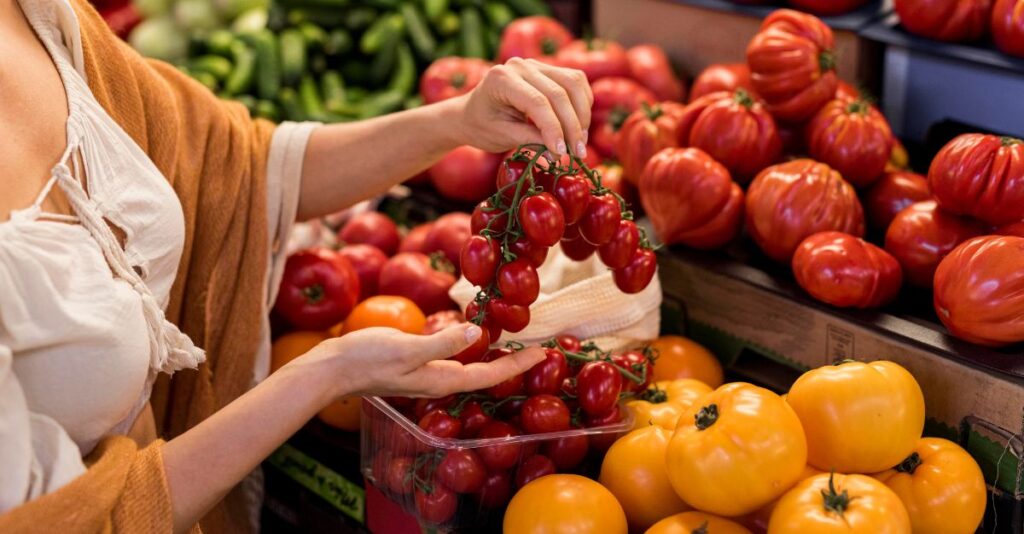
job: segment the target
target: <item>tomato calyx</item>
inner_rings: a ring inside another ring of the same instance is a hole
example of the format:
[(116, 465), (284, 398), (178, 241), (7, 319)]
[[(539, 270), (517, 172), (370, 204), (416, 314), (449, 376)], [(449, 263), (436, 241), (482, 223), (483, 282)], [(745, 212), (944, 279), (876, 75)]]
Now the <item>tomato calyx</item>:
[(627, 108), (620, 106), (615, 106), (610, 110), (608, 117), (607, 122), (615, 133), (619, 131), (630, 114), (630, 112)]
[(1008, 147), (1020, 144), (1024, 144), (1024, 140), (1008, 136), (1000, 136), (1001, 146)]
[(911, 474), (912, 475), (921, 464), (922, 460), (920, 456), (917, 452), (914, 452), (895, 467), (896, 471), (903, 473)]
[(824, 50), (819, 56), (819, 67), (823, 72), (828, 71), (834, 70), (836, 67), (836, 60), (834, 52), (831, 50)]
[(456, 89), (460, 89), (466, 84), (467, 80), (466, 74), (462, 72), (458, 72), (453, 75), (450, 80), (451, 86)]
[(828, 491), (821, 490), (821, 494), (823, 498), (825, 510), (837, 513), (838, 515), (843, 516), (844, 512), (849, 506), (851, 499), (846, 489), (841, 493), (837, 493), (834, 486), (834, 471), (830, 474)]
[(549, 37), (546, 37), (542, 39), (540, 47), (543, 54), (548, 56), (553, 55), (558, 51), (559, 47), (557, 41)]
[(641, 107), (648, 120), (655, 121), (663, 115), (664, 113), (661, 106), (657, 104), (651, 105), (646, 102), (641, 102)]
[(302, 293), (309, 304), (318, 304), (325, 296), (325, 292), (323, 287), (319, 284), (314, 284), (309, 286), (302, 288)]
[(431, 269), (437, 271), (451, 274), (455, 274), (455, 268), (451, 261), (447, 259), (444, 253), (440, 251), (436, 251), (429, 254), (430, 264)]
[(863, 99), (859, 99), (849, 103), (846, 108), (846, 112), (850, 114), (854, 114), (865, 115), (870, 111), (871, 107), (870, 103)]
[(700, 526), (692, 531), (691, 534), (708, 534), (709, 524), (706, 519)]
[(719, 410), (717, 404), (712, 404), (702, 407), (694, 416), (696, 428), (701, 431), (705, 430), (715, 424), (719, 416)]
[(745, 108), (749, 110), (753, 107), (755, 101), (748, 91), (741, 87), (735, 90), (733, 94), (733, 99), (736, 103)]
[(649, 402), (653, 404), (657, 404), (666, 403), (668, 400), (668, 396), (666, 391), (656, 386), (652, 386), (637, 395), (637, 399)]

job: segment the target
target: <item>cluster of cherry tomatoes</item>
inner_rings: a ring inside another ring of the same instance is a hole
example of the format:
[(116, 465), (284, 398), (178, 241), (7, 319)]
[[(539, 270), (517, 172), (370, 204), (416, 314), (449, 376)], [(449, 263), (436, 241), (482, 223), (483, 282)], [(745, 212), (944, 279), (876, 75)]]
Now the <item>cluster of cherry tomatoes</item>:
[[(386, 398), (386, 402), (436, 440), (429, 442), (403, 427), (394, 418), (378, 410), (372, 413), (368, 437), (374, 452), (369, 469), (375, 484), (397, 502), (406, 503), (425, 522), (439, 524), (450, 521), (458, 508), (459, 495), (468, 496), (481, 510), (502, 508), (509, 500), (514, 490), (541, 476), (578, 469), (592, 453), (601, 453), (630, 428), (626, 411), (619, 402), (644, 392), (651, 380), (654, 357), (651, 349), (633, 350), (612, 354), (570, 335), (562, 335), (544, 344), (546, 358), (526, 372), (485, 390), (433, 399)], [(512, 343), (486, 352), (482, 360), (491, 361), (522, 349), (521, 345)], [(552, 436), (544, 439), (510, 439), (541, 434)], [(473, 440), (461, 448), (449, 440)]]

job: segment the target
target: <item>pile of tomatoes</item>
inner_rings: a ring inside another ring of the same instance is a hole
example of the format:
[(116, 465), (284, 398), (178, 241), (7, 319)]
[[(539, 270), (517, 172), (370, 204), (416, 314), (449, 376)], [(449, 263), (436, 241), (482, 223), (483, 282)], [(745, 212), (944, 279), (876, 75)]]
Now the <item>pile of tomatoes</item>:
[[(611, 354), (567, 334), (544, 343), (545, 359), (526, 372), (484, 390), (434, 399), (386, 398), (388, 409), (366, 405), (370, 426), (365, 431), (364, 445), (371, 449), (364, 454), (364, 468), (373, 483), (395, 501), (403, 504), (425, 523), (442, 524), (453, 521), (460, 499), (480, 511), (473, 520), (485, 520), (488, 510), (501, 510), (515, 490), (544, 475), (577, 470), (588, 458), (607, 449), (616, 438), (629, 429), (629, 419), (620, 402), (644, 390), (651, 381), (653, 360), (651, 351), (632, 350)], [(523, 347), (512, 342), (505, 347), (490, 349), (483, 355), (482, 362), (504, 357)], [(415, 423), (422, 432), (411, 431), (400, 423), (405, 418)]]
[(979, 41), (990, 33), (997, 48), (1008, 54), (1024, 57), (1024, 9), (1020, 0), (895, 0), (894, 6), (904, 29), (917, 35), (945, 42), (968, 42)]

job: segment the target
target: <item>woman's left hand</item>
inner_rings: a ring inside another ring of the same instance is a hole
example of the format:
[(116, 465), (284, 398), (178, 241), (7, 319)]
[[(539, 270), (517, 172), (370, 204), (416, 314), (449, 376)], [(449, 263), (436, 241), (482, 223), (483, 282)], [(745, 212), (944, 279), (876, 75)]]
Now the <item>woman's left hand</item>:
[(556, 67), (530, 59), (512, 58), (505, 64), (492, 67), (474, 90), (459, 99), (463, 108), (459, 134), (463, 142), (490, 152), (502, 152), (527, 143), (542, 143), (558, 155), (565, 155), (570, 148), (578, 157), (586, 156), (587, 131), (590, 125), (593, 95), (586, 77), (581, 71)]

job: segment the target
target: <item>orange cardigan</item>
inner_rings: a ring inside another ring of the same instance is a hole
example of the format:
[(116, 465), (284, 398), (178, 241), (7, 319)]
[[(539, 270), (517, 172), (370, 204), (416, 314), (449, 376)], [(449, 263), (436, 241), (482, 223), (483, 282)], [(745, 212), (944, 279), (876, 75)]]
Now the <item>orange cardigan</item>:
[[(242, 105), (224, 102), (170, 65), (144, 59), (114, 35), (86, 0), (71, 0), (80, 22), (88, 84), (97, 100), (124, 130), (138, 143), (168, 179), (181, 201), (186, 223), (185, 245), (166, 315), (207, 352), (207, 362), (196, 371), (183, 371), (157, 382), (152, 399), (158, 430), (169, 438), (190, 428), (247, 390), (252, 382), (255, 355), (260, 342), (261, 309), (265, 293), (268, 242), (266, 165), (274, 124), (252, 119)], [(171, 511), (159, 441), (140, 450), (129, 437), (111, 437), (102, 442), (87, 459), (88, 472), (62, 488), (0, 516), (0, 532), (170, 532)], [(239, 532), (245, 507), (236, 491), (201, 522), (206, 532)]]

